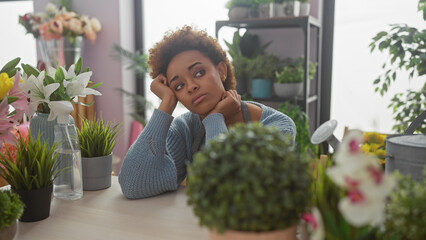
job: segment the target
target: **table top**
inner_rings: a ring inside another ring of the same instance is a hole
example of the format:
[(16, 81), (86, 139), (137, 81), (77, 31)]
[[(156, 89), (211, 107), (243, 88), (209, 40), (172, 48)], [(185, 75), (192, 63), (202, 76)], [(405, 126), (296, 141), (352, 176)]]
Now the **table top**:
[(156, 197), (134, 200), (125, 199), (121, 191), (117, 177), (112, 177), (112, 186), (108, 189), (97, 191), (84, 191), (83, 198), (75, 201), (69, 201), (53, 198), (50, 215), (46, 220), (30, 223), (19, 222), (17, 235), (14, 240), (35, 240), (39, 239), (48, 240), (65, 240), (69, 239), (76, 240), (88, 239), (92, 240), (101, 239), (126, 239), (177, 239), (208, 239), (208, 229), (199, 227), (198, 220), (193, 213), (191, 208), (187, 204), (187, 198), (182, 187), (175, 192), (166, 193)]

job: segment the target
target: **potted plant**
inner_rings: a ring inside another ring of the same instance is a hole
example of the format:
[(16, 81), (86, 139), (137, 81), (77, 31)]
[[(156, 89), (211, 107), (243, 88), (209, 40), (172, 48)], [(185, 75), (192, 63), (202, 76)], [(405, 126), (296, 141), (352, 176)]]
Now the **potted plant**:
[(29, 133), (26, 139), (20, 135), (16, 143), (16, 155), (12, 155), (8, 150), (6, 155), (0, 153), (0, 164), (5, 168), (0, 168), (0, 174), (10, 185), (12, 191), (18, 194), (25, 205), (24, 212), (19, 221), (28, 222), (38, 221), (48, 217), (50, 213), (50, 205), (53, 188), (53, 181), (66, 169), (57, 169), (57, 160), (58, 152), (55, 151), (57, 144), (56, 142), (50, 148), (46, 142), (42, 142), (40, 138), (34, 139)]
[(300, 7), (300, 2), (295, 0), (276, 0), (275, 3), (275, 8), (274, 10), (275, 16), (279, 17), (292, 16), (297, 16), (299, 15)]
[(285, 102), (279, 106), (278, 110), (290, 117), (294, 122), (296, 126), (296, 131), (295, 148), (296, 152), (303, 153), (309, 153), (310, 156), (313, 157), (317, 156), (318, 151), (318, 147), (310, 142), (309, 124), (309, 120), (307, 114), (303, 111), (299, 105), (294, 105), (289, 102)]
[[(292, 98), (304, 95), (303, 94), (304, 70), (304, 56), (295, 59), (289, 58), (284, 61), (284, 66), (281, 71), (275, 73), (276, 77), (274, 83), (274, 90), (276, 95), (280, 97), (288, 98)], [(315, 75), (316, 71), (316, 63), (309, 61), (309, 67), (308, 76), (309, 80), (313, 79)]]
[(228, 15), (230, 20), (235, 20), (244, 19), (249, 17), (249, 13), (251, 8), (255, 8), (255, 1), (251, 0), (229, 0), (226, 4), (226, 8), (230, 9), (229, 10)]
[(294, 151), (292, 147), (292, 138), (284, 135), (273, 127), (266, 127), (258, 123), (236, 124), (226, 133), (209, 142), (209, 146), (204, 148), (194, 156), (194, 161), (188, 168), (187, 192), (188, 202), (192, 207), (195, 214), (200, 219), (200, 225), (208, 227), (210, 231), (210, 239), (257, 239), (252, 236), (265, 238), (281, 236), (273, 239), (296, 239), (296, 228), (301, 216), (310, 206), (310, 189), (311, 179), (306, 156)]
[(300, 2), (300, 8), (299, 15), (302, 16), (309, 16), (310, 14), (310, 1), (312, 0), (299, 0)]
[(251, 96), (254, 98), (263, 99), (271, 97), (272, 85), (273, 80), (274, 81), (275, 77), (275, 73), (277, 70), (280, 63), (280, 59), (276, 56), (272, 54), (262, 54), (250, 60), (249, 67), (251, 70), (249, 73), (249, 78), (250, 76), (252, 86), (251, 87)]
[(17, 219), (19, 219), (23, 212), (24, 206), (20, 199), (18, 195), (9, 191), (0, 191), (0, 239), (5, 240), (12, 240), (16, 234), (17, 226)]
[(82, 128), (77, 130), (81, 152), (82, 160), (83, 184), (83, 190), (99, 190), (107, 188), (111, 186), (112, 162), (112, 151), (115, 146), (118, 135), (121, 130), (121, 124), (104, 123), (102, 117), (96, 118), (92, 121), (85, 119), (82, 122)]

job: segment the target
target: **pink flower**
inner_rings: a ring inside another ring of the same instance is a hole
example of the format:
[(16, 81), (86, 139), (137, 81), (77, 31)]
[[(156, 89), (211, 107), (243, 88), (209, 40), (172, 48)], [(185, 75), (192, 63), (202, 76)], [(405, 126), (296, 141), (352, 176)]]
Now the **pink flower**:
[(302, 220), (303, 220), (307, 223), (308, 227), (308, 231), (310, 234), (310, 240), (323, 240), (325, 236), (324, 226), (320, 212), (317, 208), (313, 208), (311, 212), (312, 213), (304, 213), (302, 216)]
[(12, 118), (16, 121), (21, 121), (24, 113), (28, 115), (29, 109), (29, 99), (25, 92), (19, 87), (20, 77), (19, 73), (15, 75), (14, 85), (10, 91), (9, 92), (9, 96), (10, 96), (18, 97), (18, 100), (10, 104), (16, 110), (16, 114), (12, 115), (11, 118)]
[(60, 39), (62, 36), (59, 34), (52, 33), (49, 28), (49, 27), (48, 23), (42, 23), (39, 28), (39, 32), (43, 39), (46, 40)]
[(6, 97), (1, 101), (0, 106), (0, 144), (4, 142), (9, 143), (13, 143), (15, 139), (14, 135), (11, 132), (13, 128), (13, 127), (16, 123), (14, 119), (8, 118), (9, 110), (9, 105)]

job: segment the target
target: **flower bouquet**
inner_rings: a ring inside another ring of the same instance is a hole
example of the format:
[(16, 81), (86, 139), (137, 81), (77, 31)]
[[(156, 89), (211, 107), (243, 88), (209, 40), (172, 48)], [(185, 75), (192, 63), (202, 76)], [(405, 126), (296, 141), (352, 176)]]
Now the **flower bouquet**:
[(25, 27), (27, 33), (32, 34), (37, 40), (43, 61), (39, 62), (38, 68), (42, 70), (44, 65), (55, 67), (64, 65), (68, 68), (71, 64), (76, 62), (81, 55), (83, 44), (83, 36), (90, 40), (93, 45), (97, 37), (97, 33), (101, 30), (101, 22), (96, 18), (90, 18), (84, 15), (80, 15), (70, 10), (70, 0), (64, 0), (63, 3), (69, 7), (59, 6), (49, 3), (46, 7), (46, 12), (38, 13), (27, 13), (19, 18), (19, 23)]
[(316, 164), (316, 172), (318, 181), (312, 186), (314, 193), (314, 205), (317, 210), (305, 215), (304, 219), (308, 224), (308, 228), (311, 233), (311, 239), (346, 239), (350, 240), (361, 239), (374, 239), (379, 228), (382, 226), (385, 219), (385, 209), (387, 198), (394, 187), (396, 182), (393, 177), (389, 175), (385, 175), (379, 161), (374, 156), (366, 154), (360, 148), (363, 142), (363, 134), (359, 131), (351, 131), (344, 139), (334, 156), (334, 165), (330, 166), (326, 169), (320, 164)]
[(32, 34), (36, 38), (42, 37), (45, 40), (59, 39), (63, 37), (67, 37), (71, 43), (75, 41), (76, 37), (81, 36), (86, 36), (93, 44), (95, 41), (98, 33), (101, 29), (101, 22), (96, 18), (90, 18), (85, 15), (79, 15), (73, 11), (69, 11), (65, 6), (57, 6), (49, 2), (46, 7), (46, 12), (38, 13), (27, 13), (23, 16), (19, 16), (19, 23), (24, 26), (28, 33)]

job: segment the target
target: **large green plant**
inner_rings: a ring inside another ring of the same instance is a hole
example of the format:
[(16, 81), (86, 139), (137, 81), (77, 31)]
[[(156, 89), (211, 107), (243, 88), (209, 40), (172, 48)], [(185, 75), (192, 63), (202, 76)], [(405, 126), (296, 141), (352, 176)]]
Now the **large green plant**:
[[(385, 72), (374, 80), (373, 84), (376, 86), (375, 91), (383, 95), (388, 91), (389, 87), (397, 78), (399, 72), (404, 70), (409, 72), (409, 79), (412, 79), (417, 72), (418, 77), (426, 75), (426, 29), (421, 30), (404, 24), (392, 24), (390, 31), (382, 31), (377, 34), (370, 45), (371, 53), (377, 48), (380, 52), (387, 51), (390, 56), (389, 62), (385, 62), (382, 66)], [(426, 107), (426, 80), (420, 90), (411, 90), (404, 93), (398, 93), (391, 99), (391, 103), (387, 106), (393, 110), (395, 124), (392, 128), (398, 132), (403, 132), (408, 126)], [(418, 11), (423, 12), (423, 20), (426, 20), (426, 0), (419, 0), (418, 7)], [(416, 131), (426, 134), (426, 123), (422, 123)]]
[[(392, 194), (390, 198), (390, 202), (387, 206), (385, 225), (385, 231), (382, 239), (397, 240), (426, 239), (426, 230), (425, 226), (426, 220), (426, 177), (423, 181), (417, 182), (413, 181), (409, 176), (403, 176), (399, 174), (398, 188)], [(426, 176), (426, 170), (423, 175)]]
[(291, 104), (289, 102), (285, 102), (279, 106), (278, 110), (290, 117), (294, 122), (296, 126), (296, 137), (295, 141), (296, 145), (295, 148), (297, 152), (302, 153), (309, 152), (311, 156), (316, 156), (318, 152), (318, 146), (311, 143), (310, 139), (309, 128), (309, 121), (308, 117), (305, 112), (303, 112), (300, 106)]
[(250, 59), (248, 66), (250, 70), (248, 73), (248, 77), (251, 79), (259, 78), (266, 79), (274, 81), (276, 76), (275, 73), (279, 67), (280, 65), (280, 59), (276, 56), (272, 54), (261, 54), (254, 58), (255, 59)]
[(24, 205), (21, 201), (18, 195), (9, 191), (0, 191), (0, 231), (4, 228), (9, 226), (13, 224), (17, 218), (18, 220), (22, 214), (24, 209)]
[(82, 122), (81, 129), (77, 129), (79, 141), (81, 152), (81, 157), (97, 157), (110, 155), (115, 147), (117, 138), (121, 130), (121, 124), (113, 124), (109, 122), (106, 123), (105, 124), (101, 116), (100, 118), (96, 118), (92, 121), (85, 119)]
[(268, 231), (287, 228), (298, 223), (301, 216), (310, 206), (310, 189), (311, 179), (306, 156), (295, 152), (292, 148), (292, 139), (282, 134), (276, 128), (264, 126), (258, 123), (237, 124), (230, 128), (228, 132), (209, 142), (209, 146), (204, 148), (195, 155), (193, 163), (188, 167), (188, 176), (187, 187), (188, 203), (193, 206), (194, 213), (200, 218), (200, 224), (212, 229), (222, 232), (228, 229), (243, 231)]
[(58, 152), (55, 151), (58, 143), (54, 143), (50, 148), (46, 142), (42, 142), (39, 134), (37, 139), (32, 138), (29, 132), (27, 139), (21, 136), (18, 139), (16, 143), (16, 158), (7, 150), (6, 156), (0, 153), (0, 163), (4, 168), (0, 168), (0, 174), (11, 186), (12, 190), (26, 190), (39, 189), (51, 186), (54, 180), (64, 169), (57, 169), (58, 164), (57, 159)]

